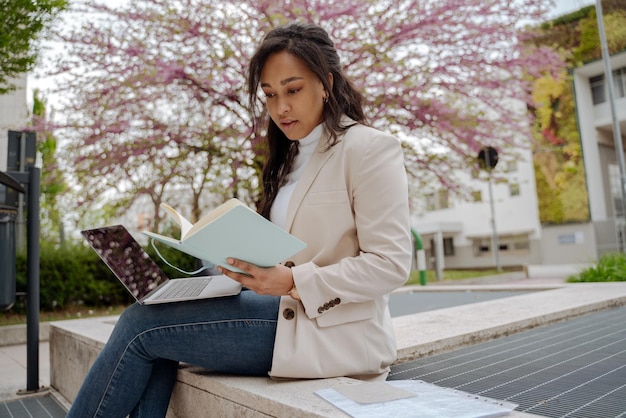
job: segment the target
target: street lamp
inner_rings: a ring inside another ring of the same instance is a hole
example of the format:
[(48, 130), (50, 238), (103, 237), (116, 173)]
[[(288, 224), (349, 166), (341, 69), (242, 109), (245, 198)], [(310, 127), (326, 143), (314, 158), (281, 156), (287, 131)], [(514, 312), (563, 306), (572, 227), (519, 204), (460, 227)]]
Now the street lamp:
[(494, 147), (488, 146), (481, 149), (478, 154), (479, 165), (488, 172), (489, 176), (488, 179), (489, 195), (491, 215), (492, 237), (492, 245), (495, 263), (498, 272), (502, 271), (499, 255), (499, 242), (496, 228), (494, 199), (492, 185), (492, 171), (498, 163), (498, 152)]

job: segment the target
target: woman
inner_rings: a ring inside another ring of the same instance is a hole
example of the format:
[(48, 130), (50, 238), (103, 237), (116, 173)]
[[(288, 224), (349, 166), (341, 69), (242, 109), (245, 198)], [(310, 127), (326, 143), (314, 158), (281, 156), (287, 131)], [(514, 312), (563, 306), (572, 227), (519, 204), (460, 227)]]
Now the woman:
[(363, 97), (344, 76), (335, 47), (324, 30), (311, 24), (289, 24), (268, 32), (251, 60), (248, 77), (249, 99), (253, 110), (261, 88), (270, 118), (267, 128), (268, 154), (263, 173), (263, 194), (258, 211), (308, 244), (307, 248), (282, 264), (263, 269), (240, 260), (228, 260), (248, 275), (222, 269), (222, 273), (242, 283), (248, 289), (237, 296), (163, 305), (131, 306), (122, 314), (110, 339), (87, 376), (68, 417), (165, 416), (180, 360), (219, 372), (287, 378), (316, 378), (347, 376), (365, 379), (384, 379), (397, 354), (388, 305), (388, 294), (407, 281), (411, 260), (407, 181), (400, 144), (395, 138), (366, 126), (362, 107)]

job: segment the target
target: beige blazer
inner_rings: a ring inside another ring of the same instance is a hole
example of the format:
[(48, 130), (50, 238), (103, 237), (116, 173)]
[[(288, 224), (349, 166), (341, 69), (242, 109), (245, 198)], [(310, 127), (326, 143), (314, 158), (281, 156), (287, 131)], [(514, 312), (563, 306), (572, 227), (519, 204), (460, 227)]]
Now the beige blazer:
[(300, 303), (287, 296), (281, 297), (271, 376), (285, 378), (318, 378), (340, 376), (350, 376), (362, 378), (385, 378), (396, 355), (396, 345), (388, 305), (388, 293), (406, 283), (410, 270), (412, 245), (410, 231), (407, 181), (401, 144), (393, 136), (362, 125), (355, 125), (347, 130), (340, 143), (326, 151), (324, 137), (310, 160), (292, 195), (287, 212), (287, 229), (294, 235), (307, 243), (307, 247), (290, 260), (295, 263), (293, 277), (301, 298)]

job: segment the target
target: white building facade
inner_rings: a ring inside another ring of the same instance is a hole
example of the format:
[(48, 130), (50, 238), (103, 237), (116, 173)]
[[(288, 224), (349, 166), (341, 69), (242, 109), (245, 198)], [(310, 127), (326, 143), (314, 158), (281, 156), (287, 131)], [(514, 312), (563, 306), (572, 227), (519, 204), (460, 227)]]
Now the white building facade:
[[(450, 198), (445, 190), (427, 196), (425, 203), (412, 218), (412, 227), (422, 237), (427, 263), (427, 268), (436, 270), (440, 276), (442, 269), (514, 267), (539, 263), (541, 259), (541, 226), (539, 222), (537, 198), (531, 150), (525, 150), (517, 160), (498, 163), (494, 170), (494, 174), (505, 175), (508, 179), (508, 184), (488, 180), (484, 174), (472, 173), (460, 173), (458, 177), (462, 184), (470, 189), (474, 201), (466, 201)], [(490, 203), (493, 196), (493, 209)]]
[(608, 252), (624, 251), (624, 185), (617, 151), (624, 153), (624, 135), (626, 131), (626, 50), (609, 57), (612, 70), (615, 115), (620, 127), (621, 137), (615, 138), (612, 110), (607, 85), (605, 79), (604, 62), (600, 60), (589, 63), (575, 70), (573, 75), (578, 121), (586, 174), (591, 223), (594, 231), (598, 256)]
[(20, 131), (26, 123), (28, 114), (27, 95), (27, 77), (25, 73), (24, 76), (13, 81), (16, 87), (16, 90), (0, 96), (0, 171), (7, 171), (8, 145), (8, 130)]

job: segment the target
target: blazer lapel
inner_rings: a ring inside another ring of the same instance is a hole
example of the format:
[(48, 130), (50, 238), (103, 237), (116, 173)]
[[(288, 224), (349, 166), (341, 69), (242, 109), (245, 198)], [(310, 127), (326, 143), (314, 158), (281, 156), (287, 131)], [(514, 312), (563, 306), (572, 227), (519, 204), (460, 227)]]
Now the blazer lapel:
[(328, 134), (324, 133), (318, 144), (315, 152), (311, 157), (301, 177), (298, 181), (291, 197), (288, 207), (286, 217), (286, 230), (290, 232), (296, 214), (313, 182), (328, 159), (335, 153), (336, 147), (332, 147), (326, 151)]

